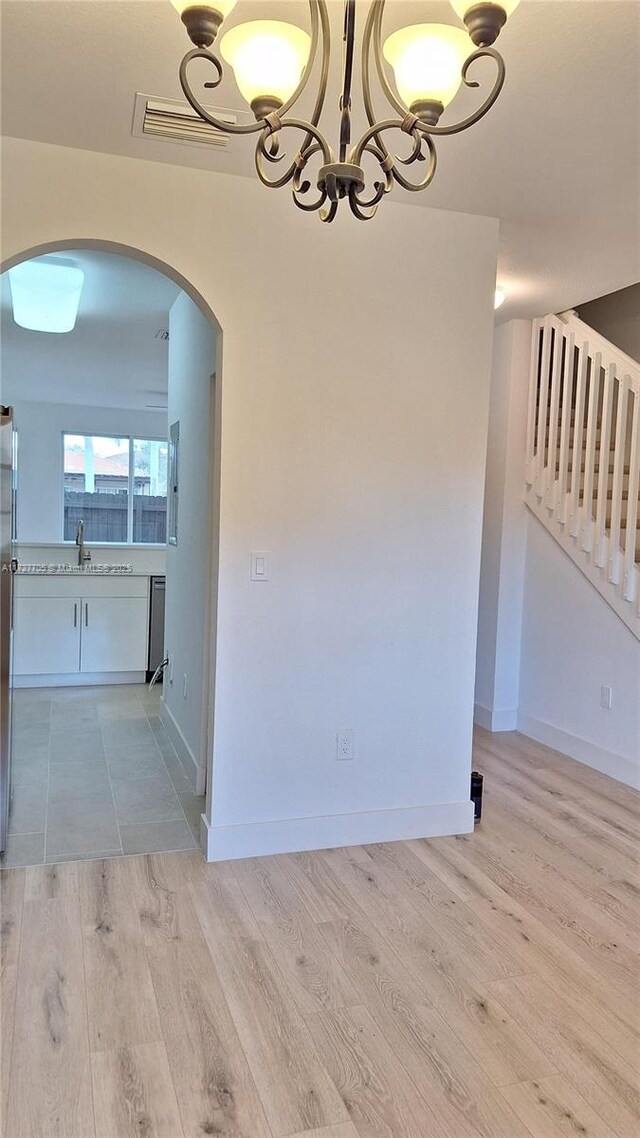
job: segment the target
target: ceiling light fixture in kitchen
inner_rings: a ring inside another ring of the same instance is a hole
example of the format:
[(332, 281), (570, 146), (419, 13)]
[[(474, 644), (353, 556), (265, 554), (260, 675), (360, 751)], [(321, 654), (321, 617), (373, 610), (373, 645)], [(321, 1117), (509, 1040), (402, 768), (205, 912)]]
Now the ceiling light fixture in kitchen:
[(23, 262), (8, 271), (14, 321), (26, 330), (53, 333), (66, 333), (72, 331), (75, 326), (84, 280), (83, 271), (67, 261), (48, 257)]

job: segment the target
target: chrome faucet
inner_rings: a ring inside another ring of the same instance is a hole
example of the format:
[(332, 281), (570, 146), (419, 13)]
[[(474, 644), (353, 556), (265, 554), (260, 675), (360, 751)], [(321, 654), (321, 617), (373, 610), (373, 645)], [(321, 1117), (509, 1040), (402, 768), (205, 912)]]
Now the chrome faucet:
[(84, 524), (83, 519), (80, 519), (78, 523), (77, 532), (75, 541), (78, 548), (78, 566), (83, 567), (85, 563), (91, 562), (91, 553), (89, 550), (85, 550), (84, 537)]

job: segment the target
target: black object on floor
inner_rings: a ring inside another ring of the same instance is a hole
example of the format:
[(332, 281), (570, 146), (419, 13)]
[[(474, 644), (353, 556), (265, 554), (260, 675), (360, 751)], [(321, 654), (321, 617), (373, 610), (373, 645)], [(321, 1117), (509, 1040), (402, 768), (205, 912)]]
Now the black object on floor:
[(471, 779), (471, 793), (470, 797), (474, 804), (474, 822), (480, 822), (482, 813), (482, 806), (483, 786), (484, 776), (478, 772), (472, 770)]

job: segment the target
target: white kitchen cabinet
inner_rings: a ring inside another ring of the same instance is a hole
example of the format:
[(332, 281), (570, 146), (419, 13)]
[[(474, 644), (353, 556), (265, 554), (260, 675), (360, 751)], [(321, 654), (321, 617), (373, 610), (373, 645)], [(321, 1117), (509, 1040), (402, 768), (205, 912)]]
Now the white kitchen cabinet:
[(18, 597), (14, 600), (14, 670), (17, 675), (47, 675), (78, 672), (80, 664), (80, 599), (67, 597)]
[(22, 677), (28, 684), (39, 683), (39, 677), (55, 677), (55, 683), (107, 682), (106, 677), (120, 674), (130, 680), (135, 676), (144, 678), (147, 667), (148, 630), (148, 579), (144, 577), (108, 578), (98, 579), (44, 575), (18, 576), (15, 583), (14, 616), (14, 674), (19, 687)]
[(80, 662), (80, 669), (82, 673), (144, 671), (147, 665), (147, 598), (131, 597), (111, 597), (101, 596), (89, 599), (83, 596)]

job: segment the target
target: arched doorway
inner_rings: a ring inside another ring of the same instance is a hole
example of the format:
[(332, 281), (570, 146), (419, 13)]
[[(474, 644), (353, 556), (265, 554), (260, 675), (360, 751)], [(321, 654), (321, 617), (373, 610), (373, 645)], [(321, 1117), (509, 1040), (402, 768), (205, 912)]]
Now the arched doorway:
[[(191, 746), (179, 718), (173, 715), (167, 699), (164, 709), (169, 718), (163, 722), (172, 728), (170, 742), (181, 760), (194, 794), (201, 793), (205, 788), (208, 796), (210, 784), (209, 772), (213, 723), (213, 692), (214, 688), (218, 542), (220, 403), (220, 372), (221, 342), (220, 327), (210, 307), (188, 281), (170, 266), (144, 251), (113, 242), (90, 239), (68, 240), (31, 247), (8, 259), (1, 266), (2, 275), (23, 262), (52, 257), (71, 260), (76, 252), (84, 251), (128, 261), (144, 267), (173, 283), (187, 313), (206, 324), (213, 337), (213, 346), (207, 364), (207, 378), (210, 388), (207, 405), (210, 409), (207, 425), (209, 432), (208, 456), (213, 454), (213, 461), (203, 463), (201, 474), (206, 495), (197, 494), (198, 499), (206, 498), (206, 514), (198, 528), (203, 536), (197, 557), (192, 556), (194, 542), (178, 539), (171, 553), (176, 560), (188, 545), (190, 562), (182, 557), (179, 579), (185, 581), (184, 563), (198, 569), (201, 588), (194, 601), (198, 634), (203, 634), (203, 649), (199, 657), (200, 671), (198, 666), (188, 673), (181, 661), (176, 658), (175, 671), (171, 660), (171, 683), (175, 691), (180, 690), (186, 706), (194, 688), (202, 690), (199, 704), (199, 738), (191, 740)], [(185, 524), (193, 511), (183, 506), (181, 514)], [(183, 433), (182, 449), (186, 455), (191, 448)], [(80, 598), (80, 625), (86, 619)], [(195, 755), (194, 769), (190, 766), (189, 755)], [(184, 611), (175, 624), (184, 624)], [(64, 851), (64, 857), (73, 856), (72, 851)], [(82, 726), (83, 716), (78, 714), (78, 723)], [(115, 851), (95, 849), (91, 853)], [(167, 849), (175, 847), (168, 838)], [(131, 848), (122, 852), (138, 852)], [(100, 677), (91, 670), (90, 675)]]

